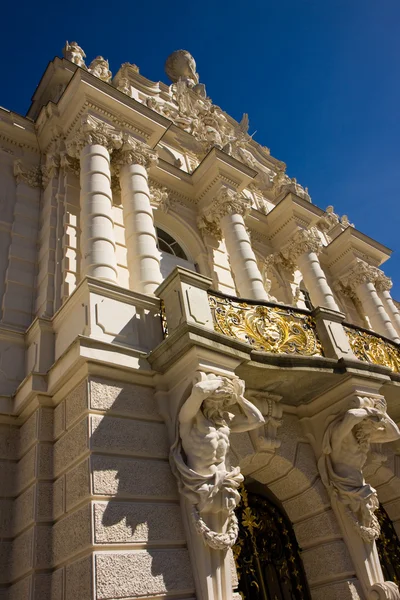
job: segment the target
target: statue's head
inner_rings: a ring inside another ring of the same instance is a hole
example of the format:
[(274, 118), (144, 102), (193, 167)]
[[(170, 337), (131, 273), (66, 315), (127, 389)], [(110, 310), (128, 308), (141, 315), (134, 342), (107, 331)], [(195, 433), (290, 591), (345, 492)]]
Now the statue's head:
[(172, 82), (175, 83), (181, 80), (186, 80), (194, 85), (199, 83), (199, 77), (196, 71), (196, 63), (192, 55), (187, 50), (177, 50), (168, 57), (165, 64), (165, 72)]

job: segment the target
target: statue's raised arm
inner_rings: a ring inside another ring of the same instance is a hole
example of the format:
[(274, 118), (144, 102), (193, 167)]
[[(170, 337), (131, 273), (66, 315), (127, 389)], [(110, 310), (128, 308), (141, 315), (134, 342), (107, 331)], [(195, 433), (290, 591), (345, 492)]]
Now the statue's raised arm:
[[(244, 382), (235, 376), (231, 378), (198, 372), (190, 394), (178, 413), (176, 439), (171, 449), (170, 460), (173, 472), (177, 478), (180, 491), (193, 504), (193, 513), (196, 527), (209, 545), (215, 548), (222, 548), (233, 545), (237, 535), (237, 523), (234, 510), (240, 498), (238, 489), (243, 480), (239, 467), (232, 468), (229, 463), (230, 431), (245, 432), (260, 426), (264, 423), (264, 418), (258, 409), (244, 397)], [(205, 515), (224, 513), (229, 522), (227, 533), (212, 531), (204, 522)]]

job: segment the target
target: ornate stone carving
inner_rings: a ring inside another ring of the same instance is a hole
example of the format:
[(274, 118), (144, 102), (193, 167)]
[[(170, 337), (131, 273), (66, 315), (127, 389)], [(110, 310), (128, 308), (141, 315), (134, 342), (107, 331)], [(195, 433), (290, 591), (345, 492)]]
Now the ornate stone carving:
[(284, 258), (291, 263), (296, 263), (297, 258), (303, 254), (313, 252), (318, 254), (322, 248), (322, 243), (317, 230), (314, 226), (309, 229), (301, 229), (297, 230), (289, 244), (281, 253)]
[(14, 176), (16, 180), (17, 184), (23, 183), (31, 187), (41, 187), (42, 183), (41, 175), (41, 171), (40, 167), (31, 167), (29, 168), (25, 167), (20, 159), (15, 159), (13, 167)]
[(60, 166), (64, 171), (66, 173), (72, 173), (79, 177), (80, 173), (80, 163), (78, 158), (69, 156), (67, 152), (60, 152)]
[(237, 191), (224, 186), (219, 191), (211, 203), (203, 210), (198, 219), (198, 226), (201, 231), (208, 233), (217, 237), (221, 237), (221, 232), (219, 224), (222, 218), (229, 214), (239, 214), (245, 217), (251, 209), (251, 200)]
[(97, 56), (90, 64), (88, 68), (89, 72), (103, 81), (109, 83), (111, 82), (112, 74), (109, 68), (109, 62), (101, 56)]
[(70, 43), (67, 40), (65, 46), (63, 49), (63, 54), (64, 58), (77, 65), (81, 67), (86, 69), (86, 65), (84, 60), (86, 57), (86, 55), (80, 46), (74, 41)]
[(150, 184), (150, 196), (151, 204), (156, 208), (163, 211), (163, 212), (167, 213), (171, 207), (171, 203), (168, 192), (167, 188), (157, 183), (154, 182)]
[(165, 71), (170, 80), (174, 83), (183, 82), (188, 88), (193, 88), (195, 92), (202, 96), (206, 96), (204, 85), (199, 84), (199, 76), (196, 70), (196, 63), (192, 55), (187, 50), (176, 50), (167, 59), (165, 65)]
[(375, 283), (378, 275), (378, 269), (372, 266), (361, 260), (357, 260), (356, 264), (340, 278), (340, 280), (344, 286), (354, 289), (359, 285), (365, 283)]
[(122, 92), (131, 97), (132, 97), (132, 90), (129, 81), (129, 79), (125, 77), (121, 77), (116, 87), (118, 90)]
[(117, 168), (123, 165), (132, 164), (136, 164), (144, 166), (146, 168), (157, 164), (158, 158), (157, 152), (142, 142), (129, 135), (125, 135), (123, 139), (122, 147), (113, 154), (113, 161)]
[(81, 125), (75, 134), (71, 139), (66, 141), (66, 146), (68, 154), (73, 157), (79, 158), (82, 149), (87, 145), (91, 145), (98, 144), (104, 146), (111, 153), (113, 150), (122, 146), (122, 134), (110, 125), (91, 115), (84, 115), (81, 120)]
[(57, 176), (60, 165), (60, 156), (59, 152), (53, 152), (47, 154), (45, 163), (42, 167), (42, 184), (44, 189), (46, 188), (49, 182), (52, 178)]
[(279, 169), (275, 175), (273, 179), (273, 187), (274, 197), (277, 198), (278, 196), (285, 195), (291, 192), (303, 199), (311, 202), (311, 198), (308, 192), (308, 188), (304, 188), (299, 184), (295, 178), (290, 179), (286, 174), (284, 170)]
[(392, 288), (393, 284), (392, 279), (387, 276), (380, 269), (376, 269), (376, 275), (375, 286), (378, 291), (388, 291)]
[(384, 443), (400, 439), (400, 432), (397, 426), (386, 412), (386, 403), (383, 397), (357, 397), (349, 410), (335, 418), (327, 427), (323, 440), (322, 456), (319, 460), (318, 465), (322, 480), (331, 495), (344, 505), (349, 516), (363, 540), (368, 543), (372, 543), (380, 534), (380, 529), (378, 521), (374, 513), (378, 507), (379, 503), (375, 489), (365, 482), (363, 470), (371, 443)]
[[(240, 499), (238, 489), (243, 480), (239, 467), (232, 468), (229, 463), (229, 444), (231, 432), (244, 432), (260, 427), (264, 422), (264, 418), (258, 409), (244, 397), (244, 382), (237, 377), (229, 378), (198, 372), (193, 384), (191, 393), (179, 412), (175, 444), (171, 447), (170, 460), (172, 469), (177, 479), (180, 491), (193, 506), (193, 519), (196, 529), (210, 547), (214, 549), (225, 549), (233, 546), (237, 538), (238, 526), (234, 511)], [(222, 514), (227, 520), (226, 531), (212, 531), (206, 520), (216, 514)]]
[(252, 391), (247, 393), (248, 398), (259, 410), (264, 418), (264, 426), (254, 430), (251, 435), (255, 442), (257, 449), (261, 451), (273, 451), (281, 445), (281, 441), (277, 439), (277, 430), (282, 424), (282, 418), (283, 410), (280, 404), (282, 397), (267, 391)]

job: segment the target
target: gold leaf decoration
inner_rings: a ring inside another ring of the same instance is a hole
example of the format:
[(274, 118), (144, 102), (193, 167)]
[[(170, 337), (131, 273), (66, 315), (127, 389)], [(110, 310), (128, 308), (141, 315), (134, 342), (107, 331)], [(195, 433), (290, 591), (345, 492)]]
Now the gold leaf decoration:
[(309, 356), (323, 356), (323, 351), (315, 330), (315, 325), (311, 316), (287, 307), (277, 306), (253, 305), (231, 299), (213, 295), (209, 295), (209, 303), (212, 311), (215, 331), (251, 345), (254, 349), (274, 353), (295, 354)]
[(359, 329), (355, 329), (345, 326), (344, 328), (348, 337), (352, 351), (359, 360), (388, 367), (395, 372), (400, 372), (400, 347), (393, 343), (391, 343), (372, 333), (368, 333)]

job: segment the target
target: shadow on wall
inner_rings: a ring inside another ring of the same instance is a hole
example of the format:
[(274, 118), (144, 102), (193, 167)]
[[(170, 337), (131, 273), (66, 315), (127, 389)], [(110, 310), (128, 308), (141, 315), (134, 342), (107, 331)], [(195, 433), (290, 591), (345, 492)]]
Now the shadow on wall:
[[(94, 540), (99, 549), (106, 544), (108, 550), (96, 556), (96, 582), (98, 598), (128, 598), (169, 593), (192, 594), (194, 589), (191, 567), (187, 550), (176, 483), (168, 462), (169, 446), (166, 427), (158, 413), (152, 388), (132, 384), (118, 383), (101, 379), (91, 379), (89, 386), (89, 396), (90, 408), (104, 414), (91, 414), (90, 432), (92, 493), (98, 498), (93, 504)], [(110, 551), (111, 545), (118, 545), (118, 550)], [(115, 573), (110, 579), (110, 570)]]

